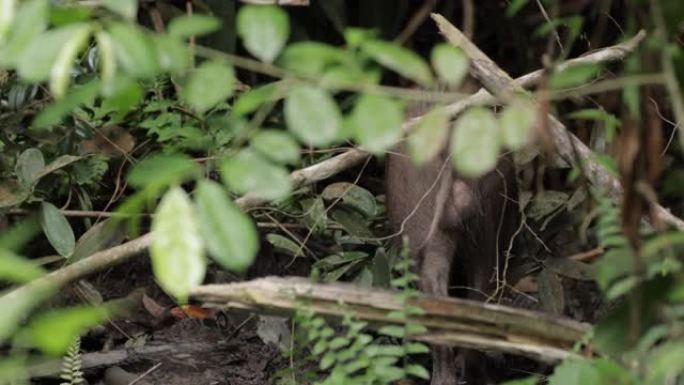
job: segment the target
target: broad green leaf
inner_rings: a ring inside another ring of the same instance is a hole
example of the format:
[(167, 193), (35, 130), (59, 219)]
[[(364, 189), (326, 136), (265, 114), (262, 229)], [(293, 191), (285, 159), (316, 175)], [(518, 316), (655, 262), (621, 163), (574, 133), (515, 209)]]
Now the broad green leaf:
[(233, 109), (232, 111), (235, 116), (242, 116), (255, 111), (265, 103), (274, 101), (281, 97), (282, 92), (278, 92), (280, 83), (271, 83), (252, 89), (240, 95), (236, 102), (233, 105)]
[(150, 249), (153, 270), (155, 277), (162, 288), (180, 303), (185, 303), (191, 289), (201, 284), (204, 278), (206, 266), (202, 236), (195, 209), (186, 193), (179, 187), (172, 187), (163, 197), (152, 220), (152, 238)]
[(100, 31), (95, 34), (99, 56), (100, 72), (100, 76), (102, 84), (103, 95), (108, 96), (111, 94), (114, 88), (114, 84), (117, 70), (117, 60), (113, 42), (109, 34), (103, 31)]
[(109, 28), (109, 34), (112, 39), (119, 64), (125, 72), (135, 77), (147, 78), (156, 75), (159, 68), (156, 58), (156, 53), (155, 48), (150, 39), (142, 30), (135, 26), (121, 23), (114, 23)]
[(266, 240), (278, 250), (286, 252), (291, 255), (296, 257), (302, 254), (302, 248), (298, 244), (291, 240), (279, 234), (274, 233), (266, 234)]
[(103, 5), (110, 10), (118, 14), (124, 18), (129, 20), (133, 20), (136, 18), (138, 7), (138, 0), (104, 0)]
[(555, 368), (554, 372), (548, 379), (549, 385), (576, 385), (597, 384), (601, 384), (598, 371), (593, 366), (591, 362), (587, 360), (570, 359), (565, 361)]
[(434, 82), (430, 68), (422, 58), (415, 53), (407, 49), (394, 44), (378, 40), (366, 41), (361, 47), (364, 53), (369, 56), (382, 65), (424, 86), (431, 86)]
[(6, 36), (11, 27), (14, 20), (16, 9), (17, 4), (17, 0), (0, 0), (0, 43), (4, 43)]
[(158, 188), (183, 182), (195, 176), (199, 175), (200, 169), (198, 165), (191, 159), (183, 155), (160, 155), (153, 155), (143, 160), (135, 166), (128, 176), (128, 181), (133, 187), (142, 188), (148, 186), (154, 188)]
[(597, 75), (601, 71), (601, 66), (597, 64), (581, 64), (562, 69), (558, 72), (554, 72), (550, 77), (549, 82), (549, 86), (554, 89), (567, 88), (582, 85)]
[(40, 220), (43, 230), (50, 243), (59, 254), (65, 257), (69, 256), (73, 252), (75, 245), (75, 237), (72, 229), (68, 221), (58, 208), (48, 202), (43, 202), (41, 205)]
[(292, 189), (292, 184), (289, 175), (285, 169), (271, 163), (249, 150), (243, 150), (243, 151), (225, 161), (224, 162), (221, 169), (223, 178), (227, 185), (234, 191), (240, 194), (250, 193), (257, 197), (267, 200), (274, 200), (283, 198), (290, 194)]
[(290, 30), (289, 18), (286, 12), (277, 6), (269, 5), (247, 5), (240, 8), (237, 19), (237, 30), (247, 51), (264, 62), (273, 62), (284, 46), (289, 36)]
[(531, 102), (517, 98), (507, 105), (499, 118), (501, 129), (503, 144), (512, 150), (519, 150), (529, 143), (532, 137), (534, 125), (537, 120), (537, 112), (534, 106)]
[(233, 68), (228, 64), (218, 61), (210, 61), (204, 63), (197, 68), (191, 75), (183, 90), (181, 95), (185, 102), (200, 113), (203, 113), (223, 101), (233, 93), (235, 77)]
[(62, 47), (53, 64), (50, 73), (50, 79), (49, 84), (50, 90), (56, 99), (62, 98), (66, 93), (71, 80), (71, 73), (78, 54), (85, 46), (89, 39), (91, 32), (91, 27), (87, 24), (74, 25), (74, 31)]
[(57, 124), (68, 114), (75, 110), (78, 106), (86, 104), (91, 104), (98, 94), (100, 87), (100, 81), (92, 81), (84, 85), (76, 87), (68, 94), (61, 99), (49, 105), (40, 112), (32, 122), (32, 126), (37, 129), (45, 129)]
[(95, 253), (120, 244), (126, 238), (126, 223), (119, 218), (109, 218), (92, 226), (79, 238), (75, 245), (74, 251), (69, 259), (72, 263), (87, 257)]
[(32, 187), (39, 177), (40, 172), (45, 168), (45, 162), (42, 153), (38, 148), (29, 148), (21, 153), (18, 158), (15, 167), (15, 173), (21, 184), (26, 188)]
[(260, 130), (250, 141), (252, 147), (266, 157), (277, 163), (290, 164), (296, 164), (300, 159), (300, 148), (297, 142), (286, 132), (279, 130)]
[(8, 283), (21, 284), (28, 282), (45, 274), (45, 270), (33, 262), (14, 253), (4, 248), (0, 248), (0, 282)]
[(180, 74), (192, 66), (192, 54), (187, 45), (172, 37), (164, 35), (152, 35), (152, 41), (156, 50), (156, 57), (160, 67), (162, 70), (167, 71), (173, 74)]
[[(102, 110), (108, 113), (114, 112), (122, 117), (129, 111), (138, 105), (141, 101), (143, 97), (143, 91), (138, 81), (126, 76), (119, 76), (114, 79), (113, 85), (106, 96), (102, 101), (101, 106)], [(116, 117), (111, 118), (115, 121)]]
[(498, 123), (492, 112), (484, 108), (476, 107), (468, 110), (459, 118), (455, 124), (450, 143), (453, 164), (458, 172), (467, 177), (478, 177), (495, 168), (499, 155), (500, 143)]
[(378, 212), (378, 208), (375, 198), (371, 192), (355, 184), (346, 182), (338, 182), (326, 186), (321, 195), (323, 199), (330, 201), (341, 200), (346, 204), (357, 210), (366, 217), (371, 218), (375, 216)]
[(368, 94), (363, 94), (356, 104), (352, 113), (352, 119), (355, 138), (364, 149), (375, 154), (382, 153), (401, 139), (402, 133), (402, 125), (404, 120), (403, 107), (399, 102), (384, 96)]
[(291, 44), (284, 50), (279, 62), (281, 66), (293, 72), (308, 76), (318, 76), (322, 75), (325, 69), (332, 64), (348, 62), (352, 59), (347, 52), (340, 48), (317, 42), (306, 41)]
[(337, 105), (329, 93), (322, 89), (307, 85), (297, 85), (290, 89), (286, 99), (284, 109), (286, 123), (291, 132), (307, 145), (316, 146), (326, 146), (336, 139), (341, 128), (342, 117)]
[(258, 233), (254, 224), (250, 217), (240, 210), (238, 206), (234, 204), (223, 187), (212, 181), (201, 181), (196, 191), (196, 200), (202, 233), (211, 256), (226, 269), (239, 273), (244, 273), (254, 261), (259, 247)]
[(169, 35), (176, 38), (188, 38), (194, 36), (200, 36), (208, 34), (217, 30), (221, 27), (221, 21), (215, 17), (198, 14), (193, 15), (184, 15), (176, 17), (169, 23), (168, 30)]
[(449, 116), (447, 111), (442, 107), (437, 107), (420, 119), (415, 128), (408, 137), (407, 143), (408, 153), (417, 165), (421, 165), (434, 158), (445, 145), (448, 133), (449, 123)]
[[(49, 5), (47, 0), (32, 0), (23, 2), (16, 12), (13, 18), (14, 22), (11, 26), (11, 30), (7, 30), (6, 43), (0, 49), (0, 65), (8, 66), (17, 64), (22, 52), (47, 28), (49, 11)], [(10, 16), (11, 12), (5, 13), (0, 10), (1, 17), (6, 16)], [(9, 0), (10, 3), (16, 0)]]
[(20, 332), (20, 339), (37, 347), (48, 355), (59, 356), (63, 355), (76, 337), (89, 329), (101, 324), (110, 319), (113, 312), (105, 307), (80, 306), (49, 311), (35, 317), (25, 329)]
[(422, 366), (417, 364), (410, 364), (405, 367), (405, 369), (406, 373), (413, 376), (427, 380), (429, 380), (430, 379), (430, 375), (428, 371)]
[(76, 36), (83, 33), (84, 25), (79, 23), (70, 25), (45, 32), (31, 40), (27, 47), (22, 51), (17, 63), (17, 70), (20, 76), (24, 79), (31, 82), (39, 82), (47, 80), (52, 74), (53, 69), (65, 46)]
[(468, 59), (461, 49), (446, 43), (441, 43), (433, 48), (431, 56), (431, 62), (436, 72), (440, 79), (452, 87), (458, 87), (468, 73), (469, 63)]
[(660, 234), (657, 236), (644, 242), (641, 252), (645, 257), (650, 258), (656, 257), (661, 252), (684, 247), (684, 232), (677, 231)]

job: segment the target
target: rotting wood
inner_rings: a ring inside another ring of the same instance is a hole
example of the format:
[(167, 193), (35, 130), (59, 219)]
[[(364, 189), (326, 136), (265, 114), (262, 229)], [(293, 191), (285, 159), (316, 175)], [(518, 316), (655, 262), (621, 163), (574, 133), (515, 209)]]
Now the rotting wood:
[[(412, 322), (420, 323), (428, 329), (428, 334), (416, 335), (413, 339), (437, 344), (503, 352), (525, 356), (543, 362), (553, 363), (572, 355), (572, 348), (590, 329), (590, 325), (565, 318), (560, 318), (544, 313), (454, 298), (419, 295), (412, 303), (422, 308), (426, 314), (411, 318)], [(286, 277), (268, 277), (250, 281), (223, 285), (207, 285), (195, 288), (190, 295), (195, 299), (204, 301), (206, 306), (244, 309), (266, 313), (287, 314), (293, 313), (301, 304), (321, 315), (337, 317), (351, 315), (374, 325), (395, 324), (402, 321), (386, 316), (390, 311), (399, 310), (403, 307), (396, 297), (397, 292), (372, 288), (364, 288), (351, 284), (316, 284), (305, 278)]]

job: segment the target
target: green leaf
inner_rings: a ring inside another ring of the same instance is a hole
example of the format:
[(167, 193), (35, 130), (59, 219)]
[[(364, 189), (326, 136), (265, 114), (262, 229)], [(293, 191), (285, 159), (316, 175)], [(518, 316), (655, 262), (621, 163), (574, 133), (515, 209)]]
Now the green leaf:
[(260, 130), (250, 141), (252, 147), (260, 153), (275, 162), (286, 164), (296, 164), (300, 159), (300, 148), (297, 142), (286, 132), (279, 130)]
[(38, 280), (30, 285), (25, 285), (8, 292), (0, 297), (0, 309), (2, 309), (2, 317), (0, 317), (0, 343), (4, 343), (8, 338), (12, 336), (19, 326), (25, 321), (26, 317), (35, 308), (49, 297), (54, 294), (57, 288), (49, 281), (43, 280)]
[(192, 73), (181, 94), (184, 101), (197, 111), (203, 113), (228, 98), (233, 92), (235, 80), (234, 69), (229, 65), (220, 61), (210, 61), (202, 64)]
[(256, 197), (267, 200), (274, 200), (286, 197), (291, 193), (292, 185), (289, 175), (285, 169), (271, 163), (249, 150), (243, 150), (235, 156), (228, 159), (224, 162), (221, 168), (223, 179), (231, 189), (240, 194), (252, 193)]
[(284, 51), (278, 62), (282, 67), (298, 74), (309, 76), (321, 76), (326, 68), (335, 63), (343, 63), (348, 62), (352, 59), (345, 50), (322, 43), (309, 41), (290, 44)]
[(277, 83), (270, 83), (250, 90), (240, 95), (236, 102), (234, 103), (232, 112), (236, 116), (243, 116), (256, 110), (265, 103), (274, 101), (281, 97), (280, 93), (278, 92), (280, 83), (276, 82)]
[(405, 347), (406, 353), (411, 354), (424, 354), (429, 352), (430, 350), (428, 346), (422, 343), (414, 342), (410, 342), (405, 345)]
[(17, 63), (17, 71), (22, 78), (30, 82), (39, 82), (47, 80), (51, 76), (54, 67), (65, 47), (79, 35), (83, 34), (84, 28), (88, 28), (80, 23), (78, 24), (72, 24), (56, 29), (48, 31), (32, 39), (28, 46), (22, 51)]
[(124, 18), (132, 21), (136, 18), (138, 7), (138, 0), (104, 0), (103, 5), (110, 10), (118, 14)]
[(156, 75), (159, 68), (156, 58), (155, 52), (155, 48), (148, 36), (143, 31), (137, 27), (132, 25), (119, 23), (114, 23), (109, 28), (109, 33), (112, 39), (119, 64), (125, 72), (135, 77), (148, 78)]
[(598, 372), (592, 365), (590, 361), (573, 359), (564, 361), (561, 365), (556, 367), (553, 374), (548, 379), (549, 385), (575, 385), (600, 384)]
[(413, 80), (422, 85), (428, 87), (435, 83), (429, 67), (423, 59), (415, 53), (407, 49), (394, 44), (378, 40), (364, 42), (361, 47), (364, 53), (372, 58), (379, 63), (407, 78)]
[(139, 162), (128, 175), (128, 181), (131, 186), (139, 188), (149, 187), (154, 188), (160, 188), (183, 182), (190, 178), (199, 175), (200, 169), (198, 165), (188, 157), (183, 155), (153, 155)]
[(284, 46), (288, 38), (290, 31), (289, 19), (287, 13), (279, 7), (270, 5), (247, 5), (239, 9), (237, 20), (237, 30), (239, 35), (242, 39), (245, 47), (249, 53), (263, 61), (269, 63), (274, 61)]
[(406, 373), (415, 377), (421, 378), (427, 380), (431, 379), (430, 378), (430, 374), (429, 373), (423, 366), (415, 364), (409, 364), (403, 369), (407, 372)]
[(502, 385), (536, 385), (539, 383), (539, 379), (535, 376), (533, 376), (522, 379), (513, 380), (502, 383)]
[(383, 327), (378, 330), (379, 333), (385, 335), (392, 337), (399, 338), (403, 338), (405, 335), (405, 331), (404, 327), (396, 325), (389, 325)]
[(289, 130), (307, 145), (316, 146), (326, 146), (336, 139), (341, 128), (341, 114), (333, 98), (324, 90), (313, 86), (305, 85), (296, 85), (289, 90), (285, 103), (285, 119)]
[(103, 31), (98, 31), (95, 36), (99, 55), (100, 75), (102, 82), (103, 95), (110, 95), (114, 88), (114, 84), (117, 68), (117, 63), (115, 50), (113, 42), (109, 34)]
[(402, 126), (404, 118), (403, 109), (402, 105), (396, 101), (384, 96), (365, 94), (360, 97), (352, 113), (352, 121), (354, 132), (354, 136), (364, 149), (375, 154), (380, 154), (399, 141), (402, 135)]
[(169, 36), (163, 35), (152, 35), (152, 41), (156, 49), (156, 58), (161, 69), (169, 72), (173, 74), (180, 74), (187, 70), (192, 64), (192, 54), (188, 46), (180, 41)]
[(70, 37), (64, 43), (51, 68), (49, 86), (53, 96), (57, 99), (62, 98), (66, 93), (71, 80), (71, 73), (78, 54), (84, 48), (90, 37), (91, 33), (91, 27), (87, 24), (73, 25), (74, 30)]
[(16, 254), (4, 248), (0, 248), (0, 281), (8, 282), (18, 284), (26, 283), (45, 274), (45, 271), (39, 266), (31, 261)]
[(431, 56), (431, 61), (436, 73), (441, 80), (452, 87), (458, 87), (462, 82), (468, 73), (469, 65), (469, 61), (467, 57), (461, 49), (450, 44), (442, 43), (433, 48)]
[(0, 0), (0, 44), (4, 42), (7, 35), (13, 23), (17, 4), (17, 0)]
[(233, 203), (222, 186), (214, 182), (208, 181), (201, 181), (198, 186), (196, 192), (196, 200), (202, 233), (211, 256), (226, 269), (239, 273), (244, 273), (254, 261), (259, 247), (259, 241), (256, 228), (250, 217), (240, 210), (238, 206)]
[(510, 102), (500, 115), (499, 119), (503, 143), (507, 147), (512, 150), (518, 150), (522, 148), (530, 142), (535, 122), (537, 121), (537, 111), (532, 103), (521, 98), (517, 98)]
[(506, 10), (506, 16), (510, 18), (516, 15), (529, 1), (530, 0), (511, 0)]
[(279, 234), (274, 233), (266, 234), (266, 240), (278, 250), (283, 251), (295, 257), (301, 255), (302, 249), (298, 244), (291, 240)]
[(561, 69), (561, 70), (552, 74), (549, 80), (549, 86), (554, 89), (559, 89), (572, 87), (581, 85), (593, 78), (601, 71), (601, 66), (597, 64), (581, 64)]
[(109, 218), (94, 225), (83, 234), (77, 241), (73, 252), (69, 260), (72, 263), (87, 257), (95, 253), (109, 248), (118, 245), (123, 242), (127, 235), (126, 230), (125, 222), (118, 218)]
[(100, 86), (99, 81), (92, 81), (82, 86), (78, 87), (61, 99), (49, 105), (38, 114), (32, 122), (32, 126), (37, 129), (44, 129), (57, 124), (68, 114), (75, 110), (78, 106), (86, 104), (92, 104), (92, 102), (98, 94)]
[(38, 179), (41, 171), (45, 166), (44, 158), (41, 151), (37, 148), (29, 148), (21, 153), (18, 158), (15, 167), (15, 173), (20, 183), (26, 188), (31, 188)]
[(189, 291), (203, 282), (206, 266), (202, 236), (196, 215), (195, 209), (185, 191), (179, 187), (172, 187), (163, 197), (152, 220), (152, 238), (150, 249), (153, 270), (155, 277), (162, 288), (180, 303), (186, 303)]
[(48, 202), (43, 202), (41, 205), (40, 220), (43, 230), (53, 248), (61, 255), (65, 257), (69, 256), (73, 252), (75, 245), (75, 237), (72, 229), (68, 221), (58, 208)]
[(355, 184), (346, 182), (338, 182), (326, 186), (321, 195), (323, 199), (330, 201), (341, 200), (346, 204), (357, 210), (366, 217), (372, 218), (378, 213), (378, 209), (375, 197), (371, 192)]
[(450, 143), (453, 164), (460, 173), (467, 177), (478, 177), (494, 169), (498, 160), (500, 145), (498, 122), (490, 110), (476, 106), (465, 112), (456, 122)]
[(56, 171), (69, 165), (83, 158), (82, 156), (62, 155), (51, 162), (40, 170), (35, 176), (36, 180), (41, 178)]
[(176, 38), (188, 38), (194, 36), (202, 36), (213, 32), (221, 28), (221, 21), (215, 17), (198, 14), (193, 15), (184, 15), (176, 17), (169, 23), (168, 30), (169, 35)]
[(85, 331), (102, 323), (111, 318), (112, 312), (104, 307), (79, 306), (70, 308), (54, 310), (36, 316), (25, 329), (20, 332), (20, 338), (25, 339), (33, 345), (37, 347), (47, 354), (57, 356), (63, 355), (69, 347), (75, 338)]
[[(14, 23), (11, 25), (11, 29), (7, 31), (6, 44), (0, 46), (0, 65), (9, 66), (16, 66), (24, 50), (47, 28), (49, 11), (49, 5), (47, 0), (32, 0), (23, 2), (17, 11), (13, 18)], [(3, 11), (0, 16), (11, 16), (11, 12), (6, 13)], [(12, 2), (16, 0), (8, 0)]]
[(328, 221), (326, 209), (322, 197), (315, 197), (317, 198), (303, 199), (299, 201), (302, 208), (302, 216), (300, 220), (303, 223), (311, 230), (316, 233), (320, 233), (326, 229)]
[(444, 107), (439, 107), (432, 110), (422, 118), (420, 120), (415, 128), (408, 137), (407, 144), (408, 153), (417, 165), (421, 165), (434, 158), (445, 145), (450, 121), (448, 113)]

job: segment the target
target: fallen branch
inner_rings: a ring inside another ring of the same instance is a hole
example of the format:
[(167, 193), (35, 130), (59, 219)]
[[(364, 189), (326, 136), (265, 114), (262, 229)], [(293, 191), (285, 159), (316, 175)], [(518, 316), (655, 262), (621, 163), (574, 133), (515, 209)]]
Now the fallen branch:
[[(121, 263), (142, 252), (148, 248), (152, 238), (149, 233), (138, 238), (112, 248), (95, 253), (90, 256), (37, 279), (8, 293), (2, 297), (27, 295), (36, 287), (51, 287), (58, 288), (86, 276)], [(295, 171), (290, 176), (295, 186), (299, 187), (326, 179), (346, 169), (356, 166), (366, 159), (370, 155), (358, 149), (351, 149), (341, 154), (309, 167)], [(585, 56), (570, 60), (563, 65), (571, 66), (581, 64), (623, 60), (643, 39), (646, 34), (640, 33), (627, 42), (622, 44), (601, 49)], [(473, 95), (446, 107), (452, 118), (471, 106), (495, 103), (496, 99), (484, 88)], [(532, 87), (541, 80), (544, 71), (536, 71), (519, 78), (514, 81), (515, 86)], [(235, 202), (243, 208), (255, 207), (268, 202), (248, 194)], [(672, 224), (679, 228), (684, 230), (684, 223), (659, 206), (664, 216), (669, 216), (667, 222)], [(598, 178), (596, 184), (607, 187), (613, 186), (613, 178)], [(409, 132), (421, 117), (406, 122), (403, 126), (405, 132)], [(560, 135), (561, 139), (565, 139), (565, 135)], [(583, 144), (578, 143), (588, 151)]]
[[(572, 355), (572, 346), (590, 330), (589, 325), (564, 318), (558, 318), (549, 314), (454, 298), (421, 295), (411, 302), (426, 311), (424, 315), (414, 317), (410, 320), (424, 325), (428, 330), (426, 334), (416, 335), (414, 339), (440, 345), (457, 346), (482, 350), (490, 350), (526, 356), (544, 362), (553, 363)], [(388, 312), (402, 309), (402, 304), (396, 300), (396, 292), (371, 288), (364, 288), (351, 284), (315, 284), (304, 278), (291, 278), (269, 277), (240, 283), (201, 286), (192, 291), (191, 296), (211, 306), (237, 308), (277, 314), (292, 314), (301, 304), (321, 315), (339, 317), (350, 315), (376, 326), (404, 322), (388, 316)]]
[[(432, 14), (432, 18), (436, 23), (440, 31), (450, 43), (461, 48), (471, 60), (470, 73), (482, 83), (485, 89), (494, 95), (502, 95), (523, 90), (522, 86), (515, 81), (504, 71), (499, 67), (460, 31), (439, 14)], [(619, 181), (607, 172), (604, 167), (596, 161), (591, 150), (565, 127), (557, 118), (549, 114), (549, 130), (558, 154), (561, 158), (570, 164), (577, 165), (578, 159), (583, 162), (582, 167), (585, 171), (588, 178), (594, 185), (603, 188), (615, 200), (620, 200), (623, 192)], [(684, 222), (659, 204), (655, 204), (655, 211), (660, 220), (680, 230), (684, 230)]]

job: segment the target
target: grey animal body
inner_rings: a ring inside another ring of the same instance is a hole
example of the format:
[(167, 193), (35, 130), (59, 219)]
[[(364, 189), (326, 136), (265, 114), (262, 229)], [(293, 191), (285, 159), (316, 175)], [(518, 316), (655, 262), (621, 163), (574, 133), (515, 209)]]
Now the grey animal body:
[[(386, 192), (388, 213), (391, 225), (400, 237), (408, 237), (411, 256), (416, 259), (420, 289), (433, 295), (448, 296), (450, 286), (467, 287), (467, 299), (486, 300), (496, 286), (497, 269), (502, 261), (518, 223), (517, 191), (514, 166), (510, 156), (502, 156), (495, 170), (477, 179), (465, 179), (453, 170), (447, 149), (421, 167), (416, 166), (407, 154), (403, 145), (399, 145), (389, 154), (386, 165)], [(455, 354), (452, 348), (433, 346), (433, 362), (432, 385), (452, 385), (457, 383)], [(409, 107), (408, 117), (422, 115), (427, 106)], [(466, 357), (475, 356), (471, 352), (462, 356), (464, 368), (473, 367)]]

